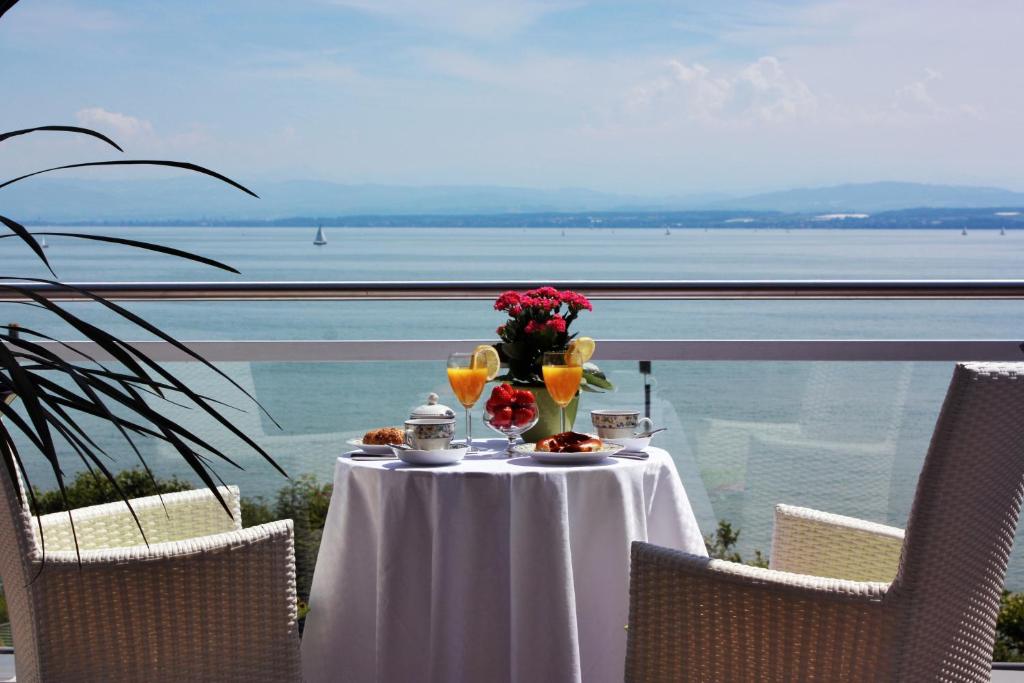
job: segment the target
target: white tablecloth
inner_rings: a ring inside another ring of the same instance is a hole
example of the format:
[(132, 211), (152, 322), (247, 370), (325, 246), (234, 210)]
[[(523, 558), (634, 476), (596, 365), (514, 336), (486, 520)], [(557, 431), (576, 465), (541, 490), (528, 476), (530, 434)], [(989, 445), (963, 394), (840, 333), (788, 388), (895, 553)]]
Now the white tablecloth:
[(454, 682), (520, 683), (623, 680), (628, 603), (629, 545), (636, 538), (704, 555), (704, 544), (684, 489), (669, 454), (653, 447), (649, 461), (610, 459), (599, 465), (571, 467), (545, 466), (527, 458), (470, 458), (454, 466), (416, 469), (398, 461), (369, 462), (338, 458), (332, 499), (313, 580), (302, 648), (304, 674), (308, 681)]

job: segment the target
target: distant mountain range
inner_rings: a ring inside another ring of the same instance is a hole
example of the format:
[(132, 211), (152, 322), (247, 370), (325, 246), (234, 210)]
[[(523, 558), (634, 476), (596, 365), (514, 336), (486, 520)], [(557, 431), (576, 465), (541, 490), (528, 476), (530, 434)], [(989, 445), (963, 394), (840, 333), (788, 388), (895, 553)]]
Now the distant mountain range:
[(1024, 207), (1024, 194), (999, 188), (884, 182), (798, 189), (740, 197), (712, 194), (647, 197), (570, 188), (550, 190), (489, 186), (420, 186), (348, 185), (317, 181), (294, 181), (249, 183), (262, 198), (254, 199), (202, 176), (152, 180), (107, 181), (60, 178), (35, 178), (0, 190), (0, 204), (5, 215), (27, 222), (234, 222), (239, 221), (284, 222), (293, 216), (313, 220), (358, 216), (454, 216), (557, 213), (706, 212), (757, 212), (778, 212), (798, 214), (835, 213), (869, 213), (921, 208), (955, 208)]

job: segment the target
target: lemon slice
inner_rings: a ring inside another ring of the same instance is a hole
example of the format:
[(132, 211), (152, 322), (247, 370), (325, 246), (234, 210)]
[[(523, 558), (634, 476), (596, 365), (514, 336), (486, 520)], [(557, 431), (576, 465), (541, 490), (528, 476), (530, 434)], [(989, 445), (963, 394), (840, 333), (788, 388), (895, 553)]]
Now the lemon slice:
[(579, 337), (568, 344), (568, 351), (569, 355), (575, 353), (579, 355), (581, 364), (588, 362), (592, 357), (596, 349), (596, 343), (591, 337)]
[(480, 345), (473, 351), (472, 368), (478, 368), (485, 367), (487, 370), (487, 381), (493, 380), (498, 374), (500, 370), (500, 359), (496, 349), (492, 346), (488, 345)]

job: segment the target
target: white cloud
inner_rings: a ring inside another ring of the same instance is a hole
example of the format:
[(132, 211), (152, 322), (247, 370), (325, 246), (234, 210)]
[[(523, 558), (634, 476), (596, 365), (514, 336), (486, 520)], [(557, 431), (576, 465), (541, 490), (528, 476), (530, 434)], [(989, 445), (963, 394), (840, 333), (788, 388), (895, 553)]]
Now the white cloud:
[(778, 122), (813, 117), (818, 110), (818, 98), (803, 81), (787, 73), (777, 58), (765, 55), (754, 62), (720, 73), (713, 72), (711, 68), (698, 63), (688, 64), (678, 60), (668, 61), (666, 73), (634, 88), (627, 101), (628, 108), (634, 112), (657, 108), (676, 116), (695, 121), (726, 123)]
[(478, 38), (485, 38), (513, 34), (528, 26), (547, 14), (573, 8), (582, 3), (568, 0), (330, 0), (331, 4), (345, 7), (440, 31)]
[(76, 118), (82, 126), (93, 128), (112, 135), (115, 139), (149, 137), (153, 136), (153, 128), (149, 121), (121, 113), (108, 111), (100, 107), (92, 107), (79, 110), (76, 114)]

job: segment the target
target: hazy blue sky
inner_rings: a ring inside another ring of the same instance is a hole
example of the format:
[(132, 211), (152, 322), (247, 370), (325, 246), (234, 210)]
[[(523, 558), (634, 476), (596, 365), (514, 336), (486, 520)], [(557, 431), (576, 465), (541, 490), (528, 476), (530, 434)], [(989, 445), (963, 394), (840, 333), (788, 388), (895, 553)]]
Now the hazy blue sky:
[[(519, 185), (546, 188), (572, 186), (642, 194), (736, 192), (883, 179), (997, 185), (1024, 191), (1021, 157), (1024, 150), (1024, 5), (1018, 1), (693, 2), (623, 2), (468, 0), (176, 0), (24, 0), (0, 22), (0, 125), (6, 129), (44, 123), (80, 123), (107, 132), (123, 143), (130, 155), (181, 158), (214, 166), (241, 179), (317, 178), (352, 183)], [(4, 144), (0, 172), (16, 172), (37, 164), (109, 157), (99, 144), (52, 136)]]

